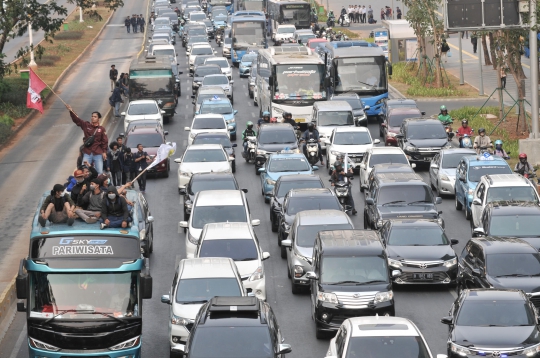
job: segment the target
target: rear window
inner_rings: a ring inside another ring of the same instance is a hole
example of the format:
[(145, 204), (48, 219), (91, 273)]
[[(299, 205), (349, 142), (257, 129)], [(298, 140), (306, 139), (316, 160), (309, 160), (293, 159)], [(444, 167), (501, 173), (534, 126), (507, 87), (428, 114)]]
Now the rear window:
[(211, 47), (196, 47), (192, 49), (191, 54), (192, 55), (206, 55), (213, 54), (213, 51)]
[(203, 85), (225, 85), (229, 84), (228, 78), (225, 76), (214, 76), (210, 77), (205, 77), (203, 81)]
[(205, 62), (205, 64), (216, 64), (220, 66), (221, 68), (225, 68), (229, 67), (228, 61), (225, 59), (207, 59)]
[(193, 124), (192, 129), (226, 129), (225, 122), (222, 117), (216, 117), (214, 118), (195, 118)]
[(215, 67), (206, 67), (204, 68), (200, 68), (196, 69), (194, 76), (195, 77), (203, 77), (207, 75), (214, 74), (220, 74), (221, 72), (221, 70), (219, 68)]
[(128, 114), (131, 115), (140, 115), (153, 114), (157, 114), (158, 112), (158, 108), (156, 104), (154, 103), (143, 103), (141, 104), (133, 104), (129, 106), (128, 110)]

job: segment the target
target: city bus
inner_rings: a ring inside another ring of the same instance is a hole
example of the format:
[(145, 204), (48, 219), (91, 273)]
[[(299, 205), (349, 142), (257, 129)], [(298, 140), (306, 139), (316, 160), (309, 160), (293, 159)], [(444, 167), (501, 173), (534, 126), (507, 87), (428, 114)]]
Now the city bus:
[(322, 59), (305, 46), (278, 46), (258, 51), (257, 76), (257, 102), (259, 106), (261, 116), (264, 111), (270, 112), (272, 117), (282, 119), (283, 112), (290, 112), (297, 123), (307, 123), (311, 121), (313, 104), (317, 101), (327, 101), (327, 95), (324, 83), (325, 73), (325, 66)]
[(296, 29), (309, 29), (311, 25), (311, 10), (310, 3), (308, 2), (296, 0), (285, 1), (273, 0), (267, 0), (267, 12), (271, 21), (271, 26), (274, 32), (277, 29), (278, 25), (285, 24), (290, 24), (295, 25)]
[(391, 74), (391, 66), (386, 59), (382, 48), (378, 47), (366, 46), (363, 44), (357, 46), (343, 47), (334, 46), (337, 43), (326, 43), (319, 45), (318, 50), (319, 55), (326, 65), (326, 81), (327, 91), (332, 94), (337, 94), (349, 92), (355, 92), (360, 96), (365, 105), (371, 107), (367, 112), (367, 116), (379, 116), (383, 105), (388, 96), (388, 80), (387, 76)]
[(234, 66), (238, 66), (242, 57), (246, 52), (248, 48), (267, 48), (266, 29), (266, 20), (264, 16), (258, 15), (247, 15), (235, 16), (237, 15), (231, 17), (231, 31), (229, 36), (232, 40), (231, 45), (231, 60)]
[(237, 10), (249, 10), (260, 11), (264, 11), (266, 7), (266, 0), (239, 0), (237, 6)]
[[(143, 219), (141, 211), (134, 209), (131, 215), (133, 226), (125, 228), (110, 228), (100, 229), (100, 223), (88, 224), (78, 219), (71, 227), (66, 224), (51, 224), (42, 228), (38, 221), (41, 206), (49, 192), (42, 196), (33, 220), (28, 256), (21, 260), (16, 281), (17, 298), (24, 301), (17, 303), (17, 311), (26, 313), (29, 357), (108, 357), (112, 358), (141, 356), (143, 300), (152, 298), (152, 278), (149, 271), (149, 261), (140, 254), (144, 250), (141, 244), (142, 231), (137, 223)], [(125, 196), (138, 207), (139, 194), (129, 189)]]

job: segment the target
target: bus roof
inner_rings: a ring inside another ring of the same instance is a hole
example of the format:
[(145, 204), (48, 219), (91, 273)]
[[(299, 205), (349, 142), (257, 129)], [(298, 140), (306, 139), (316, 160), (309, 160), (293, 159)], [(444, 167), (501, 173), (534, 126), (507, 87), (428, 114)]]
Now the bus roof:
[(260, 49), (259, 54), (263, 56), (269, 60), (272, 65), (283, 64), (324, 64), (321, 58), (314, 53), (308, 48), (303, 46), (292, 47), (283, 47), (270, 47), (267, 49)]
[(326, 51), (333, 53), (333, 58), (354, 57), (363, 57), (384, 56), (384, 53), (381, 47), (365, 47), (357, 46), (342, 48), (335, 48), (327, 43), (323, 45), (319, 45)]
[(247, 15), (243, 15), (232, 16), (231, 19), (231, 23), (238, 22), (252, 21), (256, 21), (265, 22), (266, 20), (267, 19), (263, 16), (259, 15)]
[(150, 57), (140, 57), (132, 61), (129, 68), (130, 70), (155, 69), (168, 69), (172, 71), (171, 59), (167, 56), (154, 56)]

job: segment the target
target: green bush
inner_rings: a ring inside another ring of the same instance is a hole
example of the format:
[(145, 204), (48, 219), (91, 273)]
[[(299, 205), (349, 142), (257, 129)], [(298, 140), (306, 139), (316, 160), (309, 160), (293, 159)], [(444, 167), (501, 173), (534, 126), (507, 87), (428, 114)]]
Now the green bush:
[(6, 142), (10, 137), (12, 135), (12, 131), (11, 126), (8, 125), (0, 122), (0, 144), (2, 144)]
[(27, 92), (28, 88), (28, 79), (10, 77), (0, 80), (0, 103), (8, 102), (16, 106), (22, 105), (26, 105)]
[(5, 114), (4, 115), (0, 115), (0, 123), (10, 126), (10, 127), (13, 126), (14, 122), (13, 118)]
[[(465, 92), (452, 86), (448, 87), (437, 88), (427, 87), (423, 80), (417, 76), (417, 66), (404, 63), (398, 63), (393, 65), (392, 79), (398, 82), (408, 85), (407, 95), (415, 97), (446, 97), (451, 96), (453, 97), (466, 96)], [(426, 82), (430, 83), (435, 80), (430, 77)]]
[(2, 113), (10, 117), (15, 118), (20, 118), (25, 116), (29, 114), (31, 110), (32, 109), (26, 108), (26, 104), (22, 105), (18, 105), (16, 106), (13, 104), (9, 102), (4, 102), (0, 103), (0, 113)]
[(66, 31), (62, 32), (57, 32), (54, 37), (55, 40), (76, 40), (81, 39), (84, 33), (81, 31)]

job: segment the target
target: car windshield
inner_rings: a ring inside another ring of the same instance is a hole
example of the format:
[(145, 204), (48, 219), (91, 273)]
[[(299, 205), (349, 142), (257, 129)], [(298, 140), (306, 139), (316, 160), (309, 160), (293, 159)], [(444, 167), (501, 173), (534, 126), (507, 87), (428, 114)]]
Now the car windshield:
[(468, 171), (468, 180), (471, 182), (479, 182), (481, 177), (485, 175), (506, 174), (512, 174), (512, 171), (508, 165), (475, 165), (470, 167)]
[(350, 126), (354, 124), (352, 112), (348, 111), (321, 111), (318, 115), (318, 126)]
[(205, 129), (225, 129), (226, 127), (224, 119), (221, 117), (206, 118), (196, 117), (193, 122), (192, 129), (198, 129), (196, 130)]
[(202, 303), (207, 301), (216, 296), (242, 296), (242, 292), (240, 287), (236, 278), (230, 278), (221, 277), (217, 278), (206, 278), (184, 279), (180, 279), (176, 291), (175, 303)]
[(197, 103), (201, 103), (206, 99), (210, 99), (215, 97), (216, 95), (219, 99), (223, 99), (227, 98), (225, 94), (221, 93), (214, 94), (210, 93), (211, 94), (199, 94), (197, 98)]
[(320, 225), (302, 225), (298, 226), (296, 234), (296, 245), (301, 247), (305, 247), (312, 248), (315, 242), (318, 232), (322, 231), (343, 230), (349, 230), (355, 228), (350, 224), (322, 224)]
[(203, 79), (203, 85), (228, 85), (229, 83), (228, 78), (225, 76), (208, 76)]
[(184, 163), (209, 162), (222, 162), (227, 161), (225, 154), (222, 150), (216, 149), (193, 149), (187, 151), (183, 159)]
[(257, 55), (253, 55), (249, 54), (251, 55), (244, 55), (242, 58), (241, 62), (245, 63), (251, 63), (257, 60)]
[(370, 157), (369, 163), (369, 167), (372, 167), (377, 164), (409, 164), (405, 155), (401, 153), (397, 154), (398, 153), (394, 154), (372, 154)]
[(540, 233), (540, 221), (538, 215), (516, 215), (510, 214), (507, 216), (492, 216), (489, 228), (489, 235), (494, 236), (524, 237), (539, 237)]
[(224, 44), (227, 45), (231, 45), (232, 41), (232, 39), (230, 38), (225, 38), (224, 40)]
[(153, 52), (154, 52), (154, 56), (174, 56), (175, 54), (175, 53), (174, 49), (154, 49)]
[(430, 227), (420, 226), (409, 225), (405, 226), (396, 226), (392, 227), (388, 240), (388, 245), (397, 246), (425, 246), (448, 245), (450, 244), (445, 234), (443, 229), (435, 225)]
[(247, 222), (246, 210), (243, 205), (223, 205), (221, 206), (196, 206), (194, 209), (191, 220), (192, 220), (192, 227), (202, 229), (206, 224), (210, 223), (233, 222)]
[(461, 306), (457, 320), (455, 325), (460, 326), (493, 327), (499, 326), (503, 327), (514, 326), (533, 326), (535, 323), (534, 313), (529, 309), (525, 300), (465, 300)]
[(421, 116), (420, 112), (418, 112), (418, 114), (413, 113), (401, 114), (394, 114), (390, 113), (388, 117), (389, 126), (394, 127), (400, 127), (404, 119), (411, 118), (415, 118)]
[(228, 68), (229, 66), (228, 61), (225, 59), (210, 59), (212, 60), (208, 60), (204, 63), (209, 64), (215, 64), (220, 66), (220, 68)]
[(193, 55), (208, 55), (213, 54), (213, 51), (211, 47), (195, 47), (194, 49), (193, 47), (190, 54)]
[(288, 172), (305, 171), (309, 171), (310, 167), (306, 160), (302, 158), (273, 158), (269, 164), (269, 172)]
[(321, 275), (320, 282), (323, 284), (335, 283), (345, 281), (354, 281), (360, 283), (376, 281), (384, 282), (388, 282), (388, 270), (386, 260), (381, 256), (368, 256), (346, 257), (341, 257), (323, 256), (321, 260)]
[(238, 188), (233, 178), (227, 177), (228, 178), (223, 178), (211, 180), (193, 180), (189, 188), (189, 194), (194, 195), (200, 191), (207, 190), (237, 190)]
[(202, 20), (206, 19), (206, 15), (205, 14), (201, 14), (197, 13), (198, 14), (190, 14), (190, 21), (195, 21)]
[(407, 139), (446, 139), (447, 135), (441, 123), (433, 124), (427, 124), (423, 123), (421, 124), (413, 125), (409, 125), (407, 131)]
[(233, 326), (207, 327), (201, 326), (195, 331), (194, 336), (190, 343), (190, 348), (189, 352), (190, 358), (270, 358), (274, 357), (274, 350), (269, 333), (269, 328), (265, 325), (255, 326), (251, 325), (249, 326)]
[(356, 98), (342, 98), (338, 96), (339, 97), (334, 97), (332, 100), (346, 101), (354, 109), (352, 110), (356, 110), (363, 109), (363, 105), (360, 99)]
[(156, 27), (159, 25), (165, 25), (169, 26), (170, 24), (170, 19), (166, 18), (167, 19), (164, 18), (160, 19), (156, 19), (154, 23)]
[(197, 68), (195, 71), (194, 77), (203, 77), (207, 75), (216, 74), (220, 74), (221, 72), (222, 71), (218, 68), (213, 66), (211, 67), (209, 67)]
[(326, 197), (318, 196), (320, 197), (293, 197), (289, 199), (287, 209), (287, 215), (293, 216), (302, 211), (309, 210), (327, 210), (325, 209), (341, 210), (340, 204), (336, 197), (330, 195)]
[(532, 202), (537, 203), (537, 197), (536, 192), (533, 188), (528, 186), (524, 187), (492, 187), (488, 190), (486, 202), (501, 201), (519, 201)]
[(258, 259), (258, 253), (256, 245), (252, 239), (218, 239), (216, 240), (204, 240), (201, 245), (199, 252), (198, 257), (225, 257), (233, 259), (235, 261), (249, 261)]
[(220, 103), (216, 104), (212, 103), (204, 103), (201, 105), (200, 112), (202, 114), (208, 114), (212, 113), (219, 114), (229, 114), (233, 113), (233, 109), (230, 103)]
[[(205, 35), (205, 39), (206, 37), (206, 27), (195, 27), (189, 29), (189, 33), (186, 35), (190, 38), (194, 35)], [(207, 42), (207, 41), (208, 40), (204, 41)]]
[(225, 15), (215, 15), (217, 16), (213, 16), (214, 21), (217, 22), (226, 22), (227, 20), (227, 16)]
[(459, 153), (451, 154), (446, 153), (443, 155), (442, 164), (442, 168), (448, 168), (452, 169), (453, 168), (457, 168), (458, 165), (463, 156), (468, 154), (463, 153)]
[(227, 135), (217, 136), (209, 136), (205, 135), (203, 136), (199, 135), (194, 138), (193, 143), (194, 144), (219, 144), (223, 146), (225, 148), (232, 148), (232, 144), (229, 137)]
[(132, 102), (129, 107), (128, 110), (128, 114), (131, 115), (141, 115), (158, 114), (158, 106), (154, 103), (146, 103), (136, 104)]
[(200, 35), (196, 35), (198, 36), (190, 36), (188, 43), (187, 43), (188, 45), (193, 43), (204, 42), (208, 42), (208, 38), (206, 36)]
[(153, 133), (143, 133), (139, 134), (135, 133), (132, 133), (128, 135), (125, 143), (126, 147), (132, 148), (136, 148), (141, 143), (145, 148), (152, 147), (160, 147), (160, 145), (164, 143), (163, 138), (159, 133), (155, 132)]
[[(369, 337), (354, 337), (349, 340), (346, 357), (370, 357), (385, 358), (389, 357), (410, 358), (429, 358), (431, 357), (421, 337), (417, 336), (379, 336), (377, 333), (377, 336)], [(362, 324), (359, 328), (362, 329)]]
[(333, 145), (366, 145), (372, 143), (371, 137), (367, 131), (365, 132), (336, 132), (334, 138)]
[(504, 253), (502, 254), (488, 254), (486, 262), (487, 266), (487, 270), (490, 276), (497, 277), (526, 276), (540, 276), (540, 254), (536, 253)]
[(433, 204), (433, 195), (431, 189), (426, 185), (398, 185), (396, 186), (385, 186), (380, 189), (377, 201), (377, 205), (383, 205), (400, 201), (394, 205), (406, 205), (414, 202), (418, 202), (418, 205), (422, 205), (422, 201), (426, 204)]
[(305, 180), (303, 181), (284, 181), (280, 182), (276, 197), (283, 197), (292, 189), (316, 188), (320, 188), (324, 187), (320, 181), (321, 180)]
[(296, 144), (297, 140), (296, 141), (296, 136), (291, 126), (291, 130), (277, 130), (279, 131), (271, 130), (265, 130), (260, 132), (258, 142), (261, 144), (292, 144), (292, 143)]
[(282, 34), (283, 33), (289, 33), (294, 34), (295, 30), (296, 31), (295, 27), (280, 27), (282, 26), (278, 27), (277, 32), (278, 33)]

